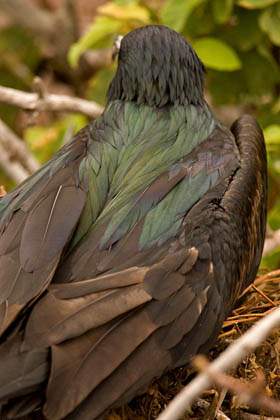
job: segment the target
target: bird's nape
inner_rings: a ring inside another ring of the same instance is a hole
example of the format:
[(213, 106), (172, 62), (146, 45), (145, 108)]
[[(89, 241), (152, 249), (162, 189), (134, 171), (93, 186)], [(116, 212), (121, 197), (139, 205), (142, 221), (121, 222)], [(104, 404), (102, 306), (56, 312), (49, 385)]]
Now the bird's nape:
[(204, 67), (191, 45), (178, 33), (166, 27), (149, 25), (134, 30), (123, 38), (120, 46), (118, 68), (115, 76), (110, 85), (107, 96), (109, 102), (117, 99), (135, 101), (139, 104), (146, 104), (150, 106), (162, 107), (166, 105), (185, 105), (192, 104), (197, 105), (203, 103), (203, 79)]

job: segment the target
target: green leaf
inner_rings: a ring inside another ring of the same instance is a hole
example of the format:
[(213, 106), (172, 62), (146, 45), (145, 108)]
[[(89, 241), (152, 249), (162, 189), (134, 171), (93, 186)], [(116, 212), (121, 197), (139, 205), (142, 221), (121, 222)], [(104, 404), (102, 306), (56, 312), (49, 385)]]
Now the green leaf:
[(233, 0), (213, 0), (213, 1), (212, 5), (214, 18), (217, 23), (220, 24), (224, 23), (228, 21), (232, 13), (233, 7)]
[(192, 11), (184, 26), (183, 30), (183, 34), (188, 38), (192, 39), (196, 39), (204, 36), (208, 36), (211, 33), (215, 32), (217, 29), (216, 23), (214, 19), (212, 8), (210, 2), (205, 2)]
[(260, 30), (259, 23), (260, 10), (250, 10), (242, 8), (237, 8), (235, 16), (236, 21), (236, 25), (228, 25), (226, 28), (226, 38), (230, 41), (233, 46), (242, 51), (247, 51), (251, 49), (256, 46), (260, 45), (261, 40), (266, 35)]
[(280, 169), (280, 150), (279, 143), (267, 143), (267, 164), (269, 177), (268, 179), (269, 201), (269, 208), (273, 207), (276, 198), (277, 200), (279, 196)]
[[(4, 71), (4, 73), (9, 73), (21, 84), (21, 88), (26, 86), (31, 87), (34, 76), (33, 72), (37, 67), (41, 58), (39, 49), (32, 38), (22, 29), (16, 26), (11, 26), (0, 31), (0, 51), (1, 61), (0, 66)], [(10, 85), (15, 89), (18, 83)], [(4, 84), (1, 80), (0, 84)]]
[[(36, 39), (32, 38), (28, 33), (21, 28), (13, 25), (0, 30), (0, 85), (26, 91), (26, 87), (30, 88), (33, 82), (34, 74), (37, 69), (41, 59), (40, 49), (36, 43)], [(0, 104), (0, 117), (10, 128), (18, 130), (19, 109), (13, 106), (4, 104)]]
[(7, 55), (15, 57), (17, 61), (25, 65), (31, 70), (35, 70), (39, 63), (41, 58), (40, 51), (38, 46), (34, 40), (28, 33), (28, 32), (17, 26), (10, 26), (0, 31), (0, 45), (1, 61), (5, 60), (5, 56)]
[(114, 66), (110, 66), (110, 67), (104, 69), (104, 70), (100, 71), (91, 79), (90, 84), (90, 88), (87, 97), (88, 100), (91, 100), (97, 102), (97, 103), (105, 106), (106, 102), (106, 93), (108, 89), (110, 83), (114, 76), (116, 71), (116, 67)]
[(272, 42), (277, 45), (280, 45), (280, 5), (269, 8), (268, 8), (268, 9), (264, 11), (260, 17), (260, 25), (263, 31), (268, 34), (269, 37)]
[(151, 23), (150, 12), (147, 8), (138, 4), (139, 0), (123, 1), (116, 1), (106, 3), (98, 8), (98, 15), (84, 36), (77, 42), (71, 46), (68, 55), (68, 60), (73, 68), (77, 65), (80, 56), (87, 48), (99, 48), (104, 45), (111, 43), (112, 44), (114, 38), (121, 33), (125, 33), (141, 25)]
[(8, 177), (6, 173), (0, 168), (0, 186), (2, 185), (4, 186), (6, 191), (9, 192), (15, 188), (16, 187), (16, 183)]
[(83, 37), (77, 42), (72, 45), (69, 50), (68, 57), (69, 62), (72, 67), (77, 66), (80, 55), (87, 49), (94, 46), (94, 44), (100, 41), (105, 38), (111, 38), (119, 32), (122, 25), (121, 21), (119, 21), (112, 17), (104, 16), (98, 16)]
[(167, 0), (163, 7), (161, 15), (162, 20), (162, 24), (167, 26), (177, 31), (177, 32), (181, 32), (189, 16), (194, 9), (206, 0)]
[(193, 46), (197, 53), (200, 58), (206, 66), (216, 70), (225, 71), (232, 71), (240, 69), (243, 66), (239, 58), (233, 49), (228, 45), (222, 41), (216, 38), (204, 37), (194, 42)]
[(272, 144), (278, 144), (280, 147), (280, 125), (274, 124), (267, 127), (263, 130), (266, 143), (271, 145)]
[[(246, 83), (248, 87), (248, 91), (255, 96), (256, 101), (256, 95), (260, 95), (270, 93), (272, 93), (275, 88), (275, 84), (279, 82), (280, 76), (278, 68), (276, 63), (269, 60), (265, 57), (259, 53), (254, 51), (250, 51), (244, 55), (243, 63), (244, 75), (246, 78)], [(256, 69), (259, 71), (252, 71), (252, 69)]]
[(112, 17), (118, 20), (125, 20), (123, 21), (132, 20), (136, 20), (148, 25), (150, 21), (150, 14), (147, 8), (138, 5), (136, 1), (132, 1), (134, 2), (129, 3), (125, 6), (121, 6), (114, 2), (110, 2), (103, 5), (98, 8), (98, 12), (103, 15)]
[(277, 247), (277, 248), (273, 250), (273, 252), (269, 254), (262, 258), (260, 266), (261, 268), (264, 267), (268, 268), (271, 270), (275, 270), (279, 268), (280, 266), (280, 247)]
[[(48, 160), (62, 147), (64, 142), (69, 140), (70, 137), (87, 124), (87, 118), (80, 114), (71, 114), (64, 118), (47, 126), (33, 126), (27, 127), (24, 131), (24, 138), (28, 145), (32, 153), (33, 153), (40, 163), (44, 163)], [(71, 134), (67, 132), (71, 130)]]
[(265, 8), (279, 1), (280, 0), (239, 0), (237, 3), (239, 6), (250, 9), (254, 9)]
[(269, 212), (268, 217), (268, 222), (271, 229), (276, 230), (280, 229), (280, 199), (278, 199), (275, 204), (272, 210)]
[(280, 113), (280, 98), (279, 98), (274, 105), (272, 109), (273, 113), (276, 114)]
[[(240, 56), (242, 63), (242, 69), (232, 73), (225, 72), (209, 71), (209, 80), (208, 87), (213, 97), (215, 103), (220, 105), (229, 103), (256, 104), (260, 109), (260, 98), (264, 95), (273, 95), (275, 85), (280, 79), (279, 71), (275, 63), (272, 63), (262, 56), (256, 51), (249, 51), (245, 53), (240, 51)], [(273, 122), (266, 122), (264, 126), (272, 124)], [(257, 69), (257, 71), (252, 71), (252, 69)], [(278, 121), (275, 122), (277, 125)]]

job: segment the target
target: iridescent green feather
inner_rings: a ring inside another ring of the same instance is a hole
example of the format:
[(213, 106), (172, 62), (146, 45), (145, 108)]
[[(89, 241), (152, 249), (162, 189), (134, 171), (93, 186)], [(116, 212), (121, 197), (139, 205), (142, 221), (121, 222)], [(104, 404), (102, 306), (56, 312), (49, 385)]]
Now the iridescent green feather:
[(139, 247), (143, 248), (168, 239), (180, 225), (182, 216), (210, 187), (217, 177), (214, 173), (207, 175), (205, 171), (201, 171), (194, 177), (186, 177), (169, 191), (149, 194), (148, 190), (154, 182), (208, 137), (216, 123), (207, 106), (197, 107), (191, 105), (187, 107), (179, 106), (163, 110), (130, 102), (122, 104), (115, 100), (105, 111), (97, 123), (93, 123), (90, 131), (92, 139), (87, 156), (88, 165), (81, 163), (81, 177), (85, 166), (88, 172), (89, 194), (83, 214), (71, 244), (71, 248), (77, 244), (87, 232), (91, 232), (106, 223), (107, 227), (100, 243), (100, 247), (106, 247), (118, 240), (135, 227), (138, 222), (144, 221)]

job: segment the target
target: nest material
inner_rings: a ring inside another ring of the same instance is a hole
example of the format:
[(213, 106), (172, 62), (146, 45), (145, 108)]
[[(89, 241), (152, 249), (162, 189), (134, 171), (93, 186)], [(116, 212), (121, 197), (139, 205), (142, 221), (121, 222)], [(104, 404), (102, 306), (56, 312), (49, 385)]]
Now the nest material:
[[(268, 270), (262, 269), (254, 283), (243, 292), (231, 316), (224, 322), (222, 331), (215, 347), (208, 356), (211, 360), (217, 357), (230, 343), (236, 339), (262, 317), (266, 315), (280, 304), (280, 270), (269, 272)], [(195, 373), (194, 369), (189, 366), (176, 369), (169, 372), (160, 379), (153, 383), (146, 394), (136, 398), (126, 405), (114, 410), (107, 416), (106, 420), (154, 420), (171, 400), (193, 377)], [(268, 339), (244, 360), (232, 371), (231, 375), (244, 381), (252, 381), (260, 370), (266, 377), (266, 392), (270, 396), (280, 400), (280, 330), (275, 330)], [(260, 412), (240, 405), (236, 397), (228, 394), (224, 400), (220, 410), (231, 419), (237, 420), (270, 420), (269, 413)], [(211, 408), (213, 397), (217, 392), (214, 388), (203, 393), (203, 399), (198, 401), (192, 410), (185, 414), (182, 420), (190, 419), (197, 420), (213, 419), (215, 414)]]

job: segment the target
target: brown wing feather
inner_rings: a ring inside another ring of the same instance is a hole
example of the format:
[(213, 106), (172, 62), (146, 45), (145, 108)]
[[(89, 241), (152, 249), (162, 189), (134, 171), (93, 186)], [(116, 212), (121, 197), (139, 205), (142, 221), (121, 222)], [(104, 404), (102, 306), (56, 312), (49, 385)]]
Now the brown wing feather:
[[(9, 307), (14, 304), (23, 305), (29, 302), (45, 290), (55, 271), (64, 247), (72, 233), (74, 228), (78, 221), (86, 199), (86, 194), (82, 186), (77, 183), (77, 171), (79, 164), (85, 152), (85, 146), (83, 142), (83, 132), (81, 132), (73, 143), (67, 146), (51, 161), (42, 170), (42, 175), (30, 179), (30, 183), (23, 183), (13, 192), (11, 201), (1, 220), (0, 233), (0, 303), (8, 302)], [(60, 161), (65, 156), (65, 166), (61, 167)], [(6, 329), (10, 322), (5, 322)], [(5, 320), (2, 316), (2, 325)]]
[[(107, 378), (111, 376), (122, 364), (126, 364), (129, 358), (143, 343), (152, 341), (155, 345), (153, 335), (157, 330), (161, 331), (156, 342), (159, 353), (165, 346), (161, 344), (160, 336), (164, 342), (164, 337), (168, 332), (160, 327), (171, 328), (183, 311), (188, 316), (186, 309), (195, 298), (199, 303), (200, 310), (192, 311), (193, 325), (206, 303), (206, 295), (196, 296), (185, 283), (185, 277), (176, 270), (186, 261), (193, 250), (182, 250), (166, 256), (157, 264), (145, 270), (145, 274), (142, 283), (121, 288), (114, 292), (104, 295), (91, 305), (91, 314), (88, 314), (93, 328), (81, 336), (84, 331), (82, 324), (83, 320), (79, 317), (80, 332), (76, 330), (77, 338), (70, 340), (52, 347), (52, 371), (49, 383), (44, 412), (48, 418), (57, 419), (62, 418), (68, 414)], [(109, 326), (104, 325), (106, 321), (104, 314), (112, 315), (112, 307), (115, 314), (114, 320), (107, 319)], [(181, 336), (175, 332), (173, 339), (174, 345), (180, 340)], [(125, 301), (125, 295), (129, 296), (130, 306), (134, 305), (135, 309), (130, 309)], [(85, 347), (82, 354), (77, 355), (83, 346), (83, 342)], [(101, 315), (100, 326), (96, 324)], [(107, 309), (106, 297), (110, 302)], [(95, 374), (87, 375), (91, 371)], [(107, 407), (100, 407), (101, 411)], [(154, 376), (153, 370), (150, 378)], [(97, 334), (102, 331), (102, 335)]]
[(78, 220), (84, 206), (86, 194), (83, 190), (73, 185), (66, 186), (60, 185), (59, 187), (43, 198), (34, 206), (28, 215), (23, 229), (20, 247), (20, 260), (22, 268), (29, 273), (37, 270), (55, 259), (61, 252)]

